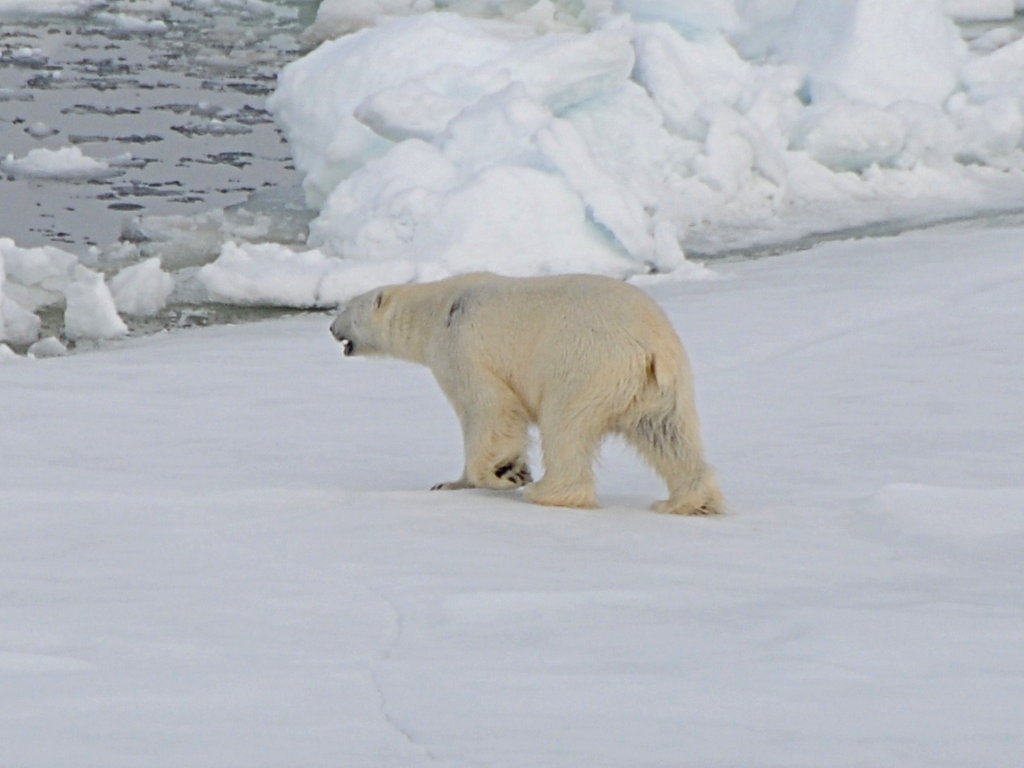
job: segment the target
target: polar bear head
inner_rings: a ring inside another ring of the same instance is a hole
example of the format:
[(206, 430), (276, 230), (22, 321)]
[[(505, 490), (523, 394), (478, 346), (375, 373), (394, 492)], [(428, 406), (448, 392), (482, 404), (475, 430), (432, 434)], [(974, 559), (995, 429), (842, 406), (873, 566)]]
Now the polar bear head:
[(507, 279), (488, 273), (472, 273), (434, 282), (386, 285), (355, 297), (342, 307), (330, 328), (332, 335), (341, 345), (345, 356), (389, 356), (426, 365), (436, 345), (451, 335), (453, 322), (465, 307), (467, 298), (478, 287)]
[(372, 290), (354, 298), (341, 307), (337, 316), (330, 326), (330, 332), (341, 345), (345, 356), (384, 354), (388, 352), (386, 340), (381, 335), (387, 324), (385, 318), (388, 288), (384, 287)]

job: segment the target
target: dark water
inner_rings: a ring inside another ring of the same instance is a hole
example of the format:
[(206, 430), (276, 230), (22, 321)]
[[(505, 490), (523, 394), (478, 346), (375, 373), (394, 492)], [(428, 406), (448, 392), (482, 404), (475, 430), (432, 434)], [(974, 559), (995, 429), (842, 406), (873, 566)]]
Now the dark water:
[(287, 148), (264, 104), (282, 67), (301, 54), (300, 33), (315, 13), (316, 0), (285, 0), (257, 4), (221, 0), (217, 2), (174, 2), (164, 14), (146, 17), (165, 21), (166, 33), (150, 34), (120, 30), (105, 14), (122, 12), (135, 14), (131, 2), (109, 2), (96, 13), (77, 18), (0, 19), (0, 156), (23, 157), (31, 148), (77, 146), (88, 156), (105, 159), (131, 154), (119, 175), (108, 179), (74, 182), (0, 176), (0, 237), (10, 237), (22, 246), (53, 244), (84, 256), (93, 247), (106, 248), (125, 232), (140, 232), (131, 220), (140, 216), (188, 215), (245, 202), (253, 193), (293, 190), (299, 182)]

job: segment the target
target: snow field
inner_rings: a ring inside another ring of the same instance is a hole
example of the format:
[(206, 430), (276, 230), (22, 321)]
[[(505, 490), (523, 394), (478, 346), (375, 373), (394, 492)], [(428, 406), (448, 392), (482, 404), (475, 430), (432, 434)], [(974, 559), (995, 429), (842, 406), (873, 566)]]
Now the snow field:
[(599, 472), (603, 509), (580, 511), (534, 507), (513, 494), (421, 490), (458, 474), (462, 457), (457, 422), (425, 369), (393, 361), (345, 360), (328, 335), (326, 314), (130, 340), (62, 360), (11, 359), (0, 367), (0, 386), (7, 395), (0, 438), (0, 581), (7, 586), (0, 618), (0, 742), (11, 765), (303, 766), (686, 767), (1013, 765), (1024, 747), (1022, 507), (1020, 424), (1024, 422), (1022, 230), (959, 229), (820, 246), (809, 252), (723, 266), (724, 280), (647, 283), (690, 349), (709, 456), (718, 467), (732, 513), (716, 520), (661, 517), (645, 509), (664, 489), (624, 447), (609, 444)]

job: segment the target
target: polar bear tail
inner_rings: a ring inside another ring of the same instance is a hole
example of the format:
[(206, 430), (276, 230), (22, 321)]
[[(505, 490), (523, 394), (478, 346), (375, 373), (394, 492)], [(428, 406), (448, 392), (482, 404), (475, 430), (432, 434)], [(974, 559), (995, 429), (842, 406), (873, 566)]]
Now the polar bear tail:
[(655, 505), (656, 511), (689, 515), (714, 515), (724, 511), (724, 501), (713, 469), (705, 462), (699, 424), (686, 357), (648, 353), (648, 386), (635, 415), (622, 431), (625, 438), (635, 446), (641, 455), (663, 477), (670, 491), (670, 498)]

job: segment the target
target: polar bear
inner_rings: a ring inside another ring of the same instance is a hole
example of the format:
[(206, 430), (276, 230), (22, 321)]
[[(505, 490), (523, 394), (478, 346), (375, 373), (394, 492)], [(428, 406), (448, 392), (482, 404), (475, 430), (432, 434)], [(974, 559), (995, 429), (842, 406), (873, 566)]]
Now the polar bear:
[[(428, 283), (385, 286), (358, 296), (342, 307), (329, 329), (347, 355), (385, 355), (428, 366), (459, 417), (464, 436), (465, 468), (459, 480), (438, 484), (435, 489), (489, 488), (510, 489), (525, 486), (525, 499), (538, 504), (584, 508), (598, 506), (592, 465), (601, 440), (610, 433), (625, 437), (665, 480), (671, 496), (653, 506), (659, 512), (705, 516), (722, 511), (723, 501), (713, 470), (705, 463), (694, 399), (692, 375), (684, 348), (664, 313), (644, 291), (613, 279), (590, 275), (515, 278), (476, 272)], [(527, 462), (529, 425), (539, 427), (545, 474), (534, 484)]]

